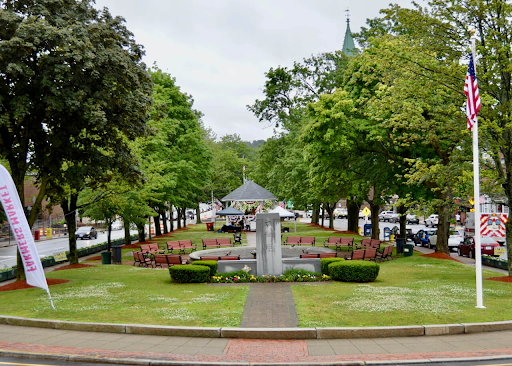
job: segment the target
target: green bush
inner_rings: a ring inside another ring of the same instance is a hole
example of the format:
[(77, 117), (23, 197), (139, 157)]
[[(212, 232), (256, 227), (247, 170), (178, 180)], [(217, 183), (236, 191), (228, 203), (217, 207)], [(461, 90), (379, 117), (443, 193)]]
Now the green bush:
[(322, 274), (330, 275), (329, 274), (329, 272), (328, 268), (329, 264), (330, 264), (334, 262), (344, 261), (344, 258), (322, 258), (321, 261), (321, 270)]
[(210, 281), (210, 267), (199, 265), (176, 265), (170, 267), (169, 270), (170, 275), (173, 282), (184, 283), (202, 283)]
[(217, 272), (217, 261), (213, 260), (198, 260), (191, 263), (194, 265), (199, 265), (206, 266), (210, 268), (210, 276), (212, 276), (216, 274)]
[(377, 263), (357, 260), (353, 261), (344, 261), (332, 263), (328, 266), (330, 278), (337, 281), (352, 282), (373, 282), (377, 278), (380, 267)]

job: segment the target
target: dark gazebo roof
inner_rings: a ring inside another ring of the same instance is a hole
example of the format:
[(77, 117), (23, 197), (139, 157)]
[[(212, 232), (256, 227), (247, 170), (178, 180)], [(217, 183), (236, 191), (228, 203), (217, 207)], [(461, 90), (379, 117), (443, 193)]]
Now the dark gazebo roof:
[(229, 207), (217, 212), (216, 215), (223, 216), (235, 216), (244, 215), (244, 212), (241, 211), (232, 207)]
[(221, 199), (221, 201), (255, 201), (272, 200), (276, 200), (276, 197), (269, 191), (250, 180), (247, 180), (244, 184), (226, 196)]

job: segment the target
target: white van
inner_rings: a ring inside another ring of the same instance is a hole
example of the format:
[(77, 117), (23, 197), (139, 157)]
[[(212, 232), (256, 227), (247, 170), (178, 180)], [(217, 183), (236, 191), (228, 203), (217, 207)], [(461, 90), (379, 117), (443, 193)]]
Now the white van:
[(114, 221), (113, 223), (112, 221), (111, 228), (113, 230), (121, 230), (123, 228), (123, 224), (119, 221)]

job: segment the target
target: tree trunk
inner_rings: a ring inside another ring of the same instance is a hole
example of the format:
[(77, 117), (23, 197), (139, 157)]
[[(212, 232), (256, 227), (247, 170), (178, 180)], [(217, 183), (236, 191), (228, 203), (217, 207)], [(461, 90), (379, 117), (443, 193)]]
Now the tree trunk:
[(347, 198), (348, 224), (348, 231), (358, 234), (359, 230), (359, 212), (360, 204), (353, 199), (351, 198)]
[(374, 204), (374, 200), (370, 202), (371, 218), (372, 231), (371, 238), (374, 239), (379, 239), (380, 237), (379, 221), (378, 218), (380, 205)]
[[(438, 208), (439, 221), (437, 229), (437, 235), (436, 252), (448, 254), (449, 256), (448, 239), (450, 226), (449, 219), (451, 215), (451, 210), (449, 205), (440, 205)], [(478, 204), (478, 202), (475, 203)]]
[(399, 219), (400, 233), (399, 237), (405, 239), (406, 239), (406, 213), (407, 210), (405, 206), (404, 205), (400, 205), (397, 210), (399, 215)]
[(322, 203), (322, 207), (321, 222), (321, 226), (324, 227), (325, 215), (325, 204)]
[(144, 231), (145, 225), (143, 224), (138, 223), (136, 225), (138, 232), (138, 241), (140, 242), (144, 242), (145, 240), (145, 229)]
[(173, 205), (170, 205), (170, 230), (171, 232), (174, 231), (174, 224), (173, 209)]
[(198, 224), (202, 223), (200, 215), (201, 215), (200, 209), (199, 202), (197, 202), (196, 215), (196, 224)]
[(151, 224), (152, 226), (151, 216), (148, 216), (148, 240), (151, 240), (152, 236), (151, 235)]
[(333, 204), (329, 204), (328, 203), (327, 208), (329, 215), (329, 227), (330, 229), (334, 229), (334, 216), (333, 211), (334, 213), (334, 207), (336, 206), (336, 202)]
[(165, 205), (165, 204), (160, 207), (160, 215), (162, 219), (163, 227), (163, 233), (166, 234), (170, 231), (168, 231), (167, 220), (167, 208)]
[(128, 223), (128, 225), (124, 225), (125, 237), (124, 244), (126, 245), (131, 244), (130, 226), (128, 222), (123, 217), (123, 221), (127, 223)]
[(162, 235), (161, 229), (160, 226), (160, 215), (157, 211), (158, 215), (154, 217), (155, 227), (155, 236), (159, 236)]
[(107, 250), (110, 251), (111, 245), (111, 233), (112, 227), (111, 229), (112, 221), (113, 220), (108, 220), (108, 227), (107, 244)]
[(182, 211), (183, 223), (183, 228), (186, 228), (187, 223), (186, 222), (187, 220), (186, 209), (185, 206), (182, 210), (184, 211)]
[(182, 225), (181, 227), (181, 219), (182, 213), (181, 208), (178, 207), (176, 208), (177, 212), (177, 229), (181, 229)]
[(78, 258), (76, 238), (76, 211), (77, 207), (78, 193), (73, 193), (69, 195), (69, 199), (63, 199), (61, 202), (61, 207), (63, 210), (65, 218), (69, 233), (69, 260), (70, 264), (78, 264)]
[[(512, 244), (509, 243), (512, 243), (512, 219), (510, 216), (505, 225), (506, 229), (506, 236), (507, 248), (508, 268), (508, 275), (512, 277)], [(510, 199), (509, 197), (509, 202), (512, 202)]]
[(311, 222), (318, 225), (319, 223), (319, 210), (320, 204), (318, 203), (314, 203), (313, 205)]

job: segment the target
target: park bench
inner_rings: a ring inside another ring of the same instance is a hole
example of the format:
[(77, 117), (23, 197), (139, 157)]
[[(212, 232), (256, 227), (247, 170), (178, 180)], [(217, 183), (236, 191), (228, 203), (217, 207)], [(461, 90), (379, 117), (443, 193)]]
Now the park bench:
[(324, 247), (336, 246), (339, 241), (340, 241), (340, 237), (328, 237), (328, 239), (324, 241)]
[(337, 257), (337, 253), (335, 252), (326, 252), (324, 253), (319, 253), (319, 258), (328, 258)]
[(166, 243), (167, 247), (167, 251), (168, 253), (172, 253), (175, 249), (176, 250), (180, 251), (180, 245), (179, 241), (169, 241)]
[(300, 237), (300, 244), (303, 245), (315, 246), (315, 237)]
[(360, 243), (356, 245), (356, 249), (363, 249), (370, 248), (371, 246), (371, 240), (373, 239), (366, 238), (364, 239), (362, 239)]
[(300, 258), (318, 258), (319, 256), (319, 254), (317, 253), (306, 253), (308, 254), (304, 253), (306, 254), (302, 254), (301, 253)]
[(389, 246), (384, 247), (382, 252), (377, 252), (376, 256), (376, 260), (377, 259), (383, 260), (386, 259), (386, 260), (390, 258), (393, 259), (391, 256), (393, 249), (393, 245), (389, 245)]
[(215, 256), (211, 255), (213, 256), (200, 256), (200, 260), (212, 260), (217, 261), (219, 260), (219, 256)]
[(151, 243), (147, 244), (144, 244), (140, 245), (141, 252), (144, 253), (151, 254), (158, 253), (162, 253), (166, 251), (161, 249), (160, 249), (157, 243)]
[(194, 244), (190, 241), (192, 240), (181, 240), (179, 241), (180, 249), (180, 253), (182, 253), (184, 254), (186, 249), (191, 249), (191, 252), (196, 250), (197, 248), (197, 244)]
[(336, 250), (344, 248), (348, 248), (348, 250), (353, 250), (354, 237), (341, 237), (339, 242), (336, 245)]
[(365, 250), (363, 249), (359, 249), (357, 250), (353, 250), (350, 257), (347, 257), (346, 260), (364, 260), (365, 254)]
[(378, 250), (380, 249), (381, 241), (377, 239), (371, 239), (371, 243), (370, 244), (372, 248), (376, 248)]
[(134, 264), (132, 265), (138, 264), (138, 266), (142, 266), (149, 267), (149, 265), (153, 266), (153, 262), (151, 258), (150, 258), (144, 253), (140, 251), (132, 251), (134, 258)]
[(229, 238), (218, 238), (216, 239), (218, 247), (227, 246), (235, 246), (231, 243), (231, 239)]
[(217, 239), (202, 239), (203, 247), (203, 249), (210, 248), (217, 248), (218, 246)]
[(369, 259), (370, 261), (372, 260), (376, 262), (376, 258), (377, 250), (376, 248), (369, 248), (365, 250), (364, 256), (364, 260)]
[(161, 268), (163, 263), (169, 267), (174, 265), (178, 265), (182, 264), (182, 259), (180, 255), (159, 254), (154, 254), (154, 261), (155, 267), (159, 266)]
[(284, 245), (300, 245), (300, 241), (301, 237), (289, 236), (285, 239)]

